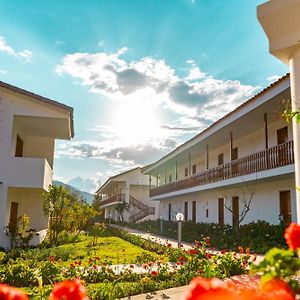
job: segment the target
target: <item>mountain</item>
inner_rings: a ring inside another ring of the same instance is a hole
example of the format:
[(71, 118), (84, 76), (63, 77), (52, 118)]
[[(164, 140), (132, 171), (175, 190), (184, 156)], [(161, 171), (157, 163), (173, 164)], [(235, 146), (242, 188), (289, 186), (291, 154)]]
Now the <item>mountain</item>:
[(93, 194), (83, 191), (82, 191), (77, 188), (73, 186), (62, 182), (57, 180), (53, 180), (53, 185), (58, 186), (63, 186), (68, 189), (72, 192), (76, 193), (86, 201), (86, 202), (91, 203), (92, 203), (94, 196)]

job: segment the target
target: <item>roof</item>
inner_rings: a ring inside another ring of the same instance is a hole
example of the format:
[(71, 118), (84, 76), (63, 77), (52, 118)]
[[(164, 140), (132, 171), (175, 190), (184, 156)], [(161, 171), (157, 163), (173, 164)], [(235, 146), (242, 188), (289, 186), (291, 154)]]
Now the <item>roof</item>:
[(26, 96), (34, 99), (43, 103), (45, 103), (67, 111), (70, 113), (71, 131), (71, 136), (73, 139), (74, 135), (74, 127), (73, 112), (73, 108), (64, 104), (51, 99), (34, 93), (26, 90), (9, 84), (2, 81), (0, 81), (0, 87), (1, 87), (24, 96)]
[(104, 184), (102, 184), (96, 192), (97, 194), (101, 189), (101, 188), (105, 186), (109, 181), (116, 178), (117, 177), (136, 170), (139, 169), (141, 169), (141, 167), (137, 167), (129, 170), (127, 170), (116, 175), (110, 177), (106, 180)]
[(166, 155), (161, 158), (157, 161), (143, 168), (142, 172), (146, 172), (148, 168), (150, 168), (156, 164), (161, 162), (165, 158), (179, 150), (186, 145), (191, 142), (198, 138), (209, 130), (216, 126), (222, 121), (226, 119), (240, 110), (244, 107), (255, 101), (258, 98), (278, 85), (282, 82), (290, 77), (290, 76), (289, 72), (276, 81), (272, 83), (268, 86), (252, 97), (238, 106), (233, 110), (228, 113), (213, 123), (205, 129), (195, 136), (182, 144)]

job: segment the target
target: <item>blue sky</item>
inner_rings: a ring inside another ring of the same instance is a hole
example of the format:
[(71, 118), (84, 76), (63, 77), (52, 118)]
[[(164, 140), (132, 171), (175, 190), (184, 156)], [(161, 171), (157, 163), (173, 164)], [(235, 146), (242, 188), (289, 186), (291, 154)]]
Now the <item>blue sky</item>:
[(60, 0), (46, 1), (0, 0), (0, 80), (4, 81), (54, 99), (74, 107), (75, 113), (75, 139), (71, 142), (57, 141), (54, 172), (57, 179), (70, 183), (84, 190), (92, 191), (109, 176), (138, 165), (145, 165), (155, 161), (232, 109), (287, 72), (287, 68), (269, 54), (267, 40), (256, 18), (256, 6), (264, 1), (250, 0), (105, 0)]

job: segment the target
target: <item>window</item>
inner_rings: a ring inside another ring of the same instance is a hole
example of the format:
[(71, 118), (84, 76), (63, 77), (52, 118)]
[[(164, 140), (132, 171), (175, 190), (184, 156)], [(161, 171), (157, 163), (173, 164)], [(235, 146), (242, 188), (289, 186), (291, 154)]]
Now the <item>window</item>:
[(188, 168), (185, 168), (185, 177), (189, 176), (188, 175)]
[(210, 217), (209, 216), (209, 211), (207, 207), (206, 212), (206, 218)]
[(196, 174), (196, 164), (192, 166), (192, 174)]
[(172, 175), (169, 175), (169, 183), (173, 182), (172, 181)]
[(22, 157), (23, 155), (23, 144), (24, 144), (22, 139), (21, 139), (19, 135), (17, 135), (16, 145), (15, 156), (16, 157)]

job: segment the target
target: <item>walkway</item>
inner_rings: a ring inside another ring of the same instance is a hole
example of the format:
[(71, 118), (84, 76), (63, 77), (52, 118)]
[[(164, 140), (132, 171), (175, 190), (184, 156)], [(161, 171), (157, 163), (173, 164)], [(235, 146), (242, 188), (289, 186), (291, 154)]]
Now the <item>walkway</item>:
[[(177, 287), (155, 292), (142, 294), (139, 295), (122, 298), (122, 300), (143, 300), (147, 299), (156, 300), (168, 299), (173, 300), (182, 300), (188, 289), (188, 286), (183, 286), (181, 287)], [(145, 239), (150, 239), (151, 241), (165, 245), (170, 243), (174, 247), (178, 246), (177, 240), (172, 239), (168, 239), (164, 237), (144, 232), (134, 229), (128, 227), (124, 227), (113, 224), (109, 225), (111, 226), (126, 231), (132, 234), (137, 235)], [(229, 281), (240, 282), (241, 285), (250, 284), (257, 282), (258, 278), (250, 279), (248, 275), (244, 275), (236, 277), (229, 278), (224, 280)], [(189, 243), (182, 243), (184, 249), (189, 250), (193, 245)], [(258, 255), (255, 263), (259, 263), (263, 259), (263, 255)]]

